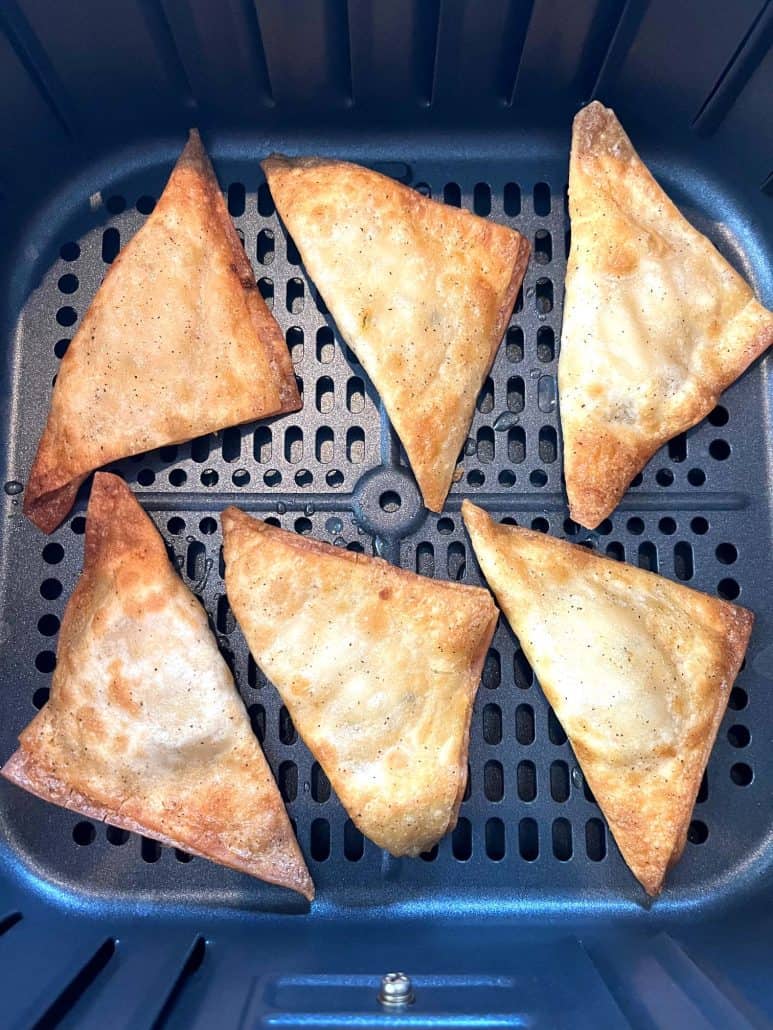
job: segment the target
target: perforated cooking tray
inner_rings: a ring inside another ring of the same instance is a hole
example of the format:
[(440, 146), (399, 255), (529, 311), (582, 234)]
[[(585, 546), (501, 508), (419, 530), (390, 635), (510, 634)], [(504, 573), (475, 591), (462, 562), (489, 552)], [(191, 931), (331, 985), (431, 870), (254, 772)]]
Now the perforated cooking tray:
[[(244, 1007), (246, 1026), (274, 1011), (290, 1026), (316, 1012), (314, 1025), (344, 1025), (346, 1013), (375, 1011), (373, 977), (395, 964), (426, 972), (415, 1014), (450, 1011), (558, 1021), (573, 990), (582, 991), (588, 1020), (638, 1019), (633, 983), (643, 953), (652, 997), (652, 972), (715, 1015), (729, 1003), (670, 941), (637, 953), (631, 932), (668, 928), (716, 963), (729, 933), (738, 961), (724, 964), (726, 975), (766, 1006), (764, 975), (748, 961), (745, 913), (771, 890), (773, 607), (771, 600), (770, 381), (765, 361), (751, 369), (702, 424), (657, 453), (611, 518), (591, 534), (568, 520), (562, 481), (556, 374), (569, 226), (565, 200), (569, 124), (579, 93), (553, 100), (544, 130), (514, 127), (508, 105), (492, 107), (486, 133), (448, 127), (490, 88), (473, 77), (466, 99), (442, 87), (449, 74), (442, 41), (452, 34), (449, 8), (409, 24), (417, 43), (415, 88), (446, 97), (445, 117), (408, 115), (400, 132), (366, 134), (345, 102), (316, 132), (286, 98), (286, 125), (277, 99), (263, 106), (263, 131), (206, 138), (260, 288), (285, 333), (304, 400), (302, 412), (129, 459), (115, 465), (159, 526), (181, 575), (203, 601), (285, 798), (319, 893), (313, 908), (266, 884), (46, 804), (1, 783), (0, 973), (11, 1023), (41, 1016), (148, 1023), (152, 1018), (236, 1022)], [(293, 531), (384, 558), (426, 575), (477, 584), (482, 581), (458, 512), (468, 496), (500, 518), (563, 537), (755, 609), (759, 621), (699, 794), (686, 852), (651, 911), (618, 853), (561, 730), (514, 636), (502, 621), (488, 656), (471, 728), (469, 784), (455, 832), (419, 860), (395, 860), (361, 838), (298, 737), (276, 693), (251, 660), (224, 593), (219, 512), (232, 503)], [(367, 376), (341, 339), (279, 222), (257, 161), (272, 149), (335, 154), (376, 167), (427, 195), (515, 227), (531, 241), (534, 252), (505, 338), (481, 395), (444, 513), (424, 511), (404, 455)], [(11, 244), (4, 280), (6, 368), (3, 384), (2, 667), (1, 760), (12, 753), (17, 733), (47, 701), (60, 618), (81, 568), (86, 488), (62, 528), (46, 538), (21, 516), (23, 487), (46, 413), (56, 367), (109, 264), (153, 209), (184, 135), (143, 136), (124, 119), (125, 131), (141, 141), (128, 148), (103, 140), (62, 145), (62, 183), (46, 168), (8, 179), (30, 208), (5, 210)], [(770, 227), (770, 197), (731, 175), (715, 142), (679, 148), (679, 123), (637, 136), (633, 112), (628, 126), (657, 175), (690, 218), (771, 303), (773, 288), (764, 235)], [(615, 78), (634, 31), (654, 33), (668, 15), (661, 4), (642, 22), (610, 4), (565, 16), (591, 34), (583, 57), (588, 95), (600, 67), (603, 99), (637, 109)], [(6, 30), (22, 62), (6, 81), (8, 97), (36, 87), (50, 106), (69, 64), (47, 64), (41, 4), (9, 15)], [(122, 3), (121, 12), (142, 11), (158, 48), (174, 39), (184, 62), (194, 44), (184, 26), (215, 27), (210, 5), (168, 6), (169, 21)], [(556, 25), (539, 3), (530, 23), (513, 4), (505, 29), (523, 46), (526, 72), (539, 70), (538, 46)], [(260, 22), (278, 82), (288, 88), (276, 4), (264, 4)], [(366, 73), (358, 27), (364, 5), (353, 4), (350, 66)], [(337, 53), (337, 4), (321, 23), (327, 53)], [(556, 936), (585, 934), (595, 965), (577, 944), (556, 946)], [(218, 122), (204, 105), (174, 122)], [(719, 27), (742, 30), (746, 19), (724, 11)], [(426, 31), (438, 48), (425, 78)], [(513, 102), (516, 79), (494, 83)], [(54, 102), (54, 121), (69, 119), (67, 104)], [(322, 30), (308, 7), (310, 40)], [(328, 87), (343, 89), (332, 62)], [(145, 38), (131, 15), (129, 38)], [(67, 912), (67, 945), (58, 929)]]

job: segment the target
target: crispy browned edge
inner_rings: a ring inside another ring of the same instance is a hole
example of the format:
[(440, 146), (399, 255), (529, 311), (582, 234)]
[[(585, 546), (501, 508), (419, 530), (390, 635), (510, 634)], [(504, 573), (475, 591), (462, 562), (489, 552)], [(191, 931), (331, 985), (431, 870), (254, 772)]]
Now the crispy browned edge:
[(276, 527), (246, 513), (234, 505), (226, 507), (220, 516), (224, 536), (240, 526), (279, 537), (284, 544), (299, 551), (327, 555), (353, 564), (378, 565), (388, 568), (392, 573), (403, 579), (430, 583), (435, 587), (446, 589), (451, 593), (462, 592), (478, 595), (486, 595), (490, 600), (492, 596), (488, 589), (442, 580), (432, 579), (395, 565), (381, 558), (337, 547), (311, 537), (305, 536)]
[[(684, 592), (710, 598), (718, 605), (726, 630), (725, 664), (728, 674), (724, 704), (718, 704), (695, 780), (693, 801), (677, 833), (675, 847), (659, 878), (638, 879), (648, 894), (653, 897), (660, 893), (667, 871), (679, 860), (686, 844), (687, 834), (700, 784), (724, 714), (731, 689), (740, 669), (756, 617), (751, 610), (686, 586), (666, 580), (673, 586)], [(613, 567), (618, 572), (622, 565), (613, 559), (591, 551), (581, 546), (550, 536), (550, 544), (571, 553), (576, 564), (585, 565), (601, 562)], [(468, 522), (480, 531), (496, 525), (488, 512), (466, 499), (462, 502), (462, 516), (469, 533)], [(517, 526), (508, 526), (508, 531), (518, 536), (530, 538), (544, 545), (546, 536), (536, 531)], [(627, 567), (639, 574), (662, 580), (667, 577), (623, 563), (622, 568)], [(571, 739), (570, 743), (582, 767), (579, 753)], [(474, 551), (475, 546), (470, 533)]]
[(270, 353), (270, 362), (277, 381), (281, 406), (261, 417), (268, 417), (300, 410), (301, 400), (288, 348), (282, 331), (267, 306), (257, 286), (253, 269), (237, 233), (228, 210), (211, 162), (196, 129), (190, 129), (189, 143), (186, 149), (191, 148), (190, 158), (206, 182), (212, 198), (216, 215), (233, 251), (233, 266), (243, 289), (257, 340), (263, 341)]
[[(714, 715), (701, 752), (694, 766), (692, 799), (680, 824), (675, 827), (674, 848), (658, 873), (650, 873), (653, 863), (644, 861), (641, 874), (631, 871), (649, 896), (653, 898), (660, 894), (668, 871), (678, 862), (686, 846), (687, 836), (703, 774), (715, 743), (718, 731), (725, 713), (730, 692), (740, 669), (754, 624), (755, 616), (750, 610), (713, 597), (717, 602), (725, 633), (725, 644), (723, 650), (723, 666), (727, 673), (723, 691), (718, 694)], [(588, 775), (589, 784), (605, 817), (603, 793)], [(570, 739), (570, 744), (580, 765), (584, 770), (585, 749)], [(701, 594), (702, 592), (674, 583), (689, 593)], [(563, 541), (557, 541), (568, 547), (580, 547)], [(613, 561), (597, 554), (596, 557), (607, 562)], [(610, 831), (615, 838), (615, 832), (607, 820)], [(651, 575), (657, 575), (644, 570), (636, 570)], [(642, 846), (641, 851), (646, 854), (646, 846)], [(588, 554), (585, 558), (590, 559), (594, 555)], [(532, 532), (523, 528), (522, 533)]]
[[(587, 529), (593, 529), (614, 511), (636, 474), (643, 469), (660, 447), (678, 433), (688, 430), (703, 420), (717, 404), (722, 393), (762, 354), (773, 344), (773, 314), (770, 323), (754, 336), (739, 353), (731, 378), (720, 391), (706, 390), (694, 418), (669, 435), (661, 436), (649, 443), (638, 441), (633, 447), (604, 431), (596, 431), (581, 441), (582, 455), (575, 454), (570, 501), (570, 516)], [(577, 112), (573, 123), (572, 146), (572, 160), (581, 161), (618, 145), (622, 152), (621, 157), (636, 158), (649, 181), (666, 197), (669, 209), (680, 219), (684, 217), (641, 159), (615, 113), (596, 100)], [(584, 468), (600, 466), (608, 468), (607, 481), (624, 482), (618, 489), (605, 491), (588, 487)], [(604, 446), (605, 440), (613, 442), (612, 448)]]
[[(119, 810), (97, 805), (46, 770), (45, 764), (21, 745), (0, 769), (0, 775), (22, 788), (47, 801), (126, 830), (146, 835), (164, 844), (276, 884), (295, 890), (311, 901), (314, 897), (314, 885), (307, 870), (306, 877), (291, 874), (282, 878), (269, 875), (262, 864), (238, 859), (211, 834), (207, 836), (207, 851), (201, 850), (189, 841), (173, 839), (162, 833), (150, 822), (141, 823), (123, 816)], [(62, 622), (65, 633), (67, 624), (77, 616), (79, 587), (105, 552), (113, 557), (132, 550), (150, 548), (158, 552), (158, 557), (168, 562), (162, 539), (123, 480), (110, 473), (96, 472), (87, 518), (83, 573), (66, 607)], [(301, 856), (298, 865), (299, 871), (306, 867)]]
[[(212, 165), (196, 129), (190, 129), (188, 141), (171, 174), (168, 186), (178, 168), (187, 165), (192, 166), (201, 179), (211, 202), (211, 212), (224, 233), (232, 251), (232, 266), (243, 290), (256, 339), (266, 347), (279, 390), (280, 404), (276, 409), (263, 413), (260, 417), (265, 418), (298, 410), (301, 406), (301, 400), (288, 350), (282, 332), (267, 307), (257, 287), (252, 268), (231, 220)], [(47, 420), (31, 470), (23, 504), (23, 513), (45, 533), (53, 532), (71, 509), (79, 488), (88, 476), (88, 472), (57, 487), (48, 486), (49, 477), (39, 470), (40, 459), (48, 428)], [(124, 249), (109, 268), (103, 282), (118, 274), (126, 254)], [(100, 286), (89, 309), (101, 307)], [(168, 440), (169, 445), (183, 441)]]
[(283, 878), (270, 875), (262, 865), (239, 860), (233, 853), (220, 845), (211, 834), (207, 839), (207, 852), (198, 849), (187, 841), (176, 840), (161, 833), (150, 823), (140, 823), (121, 815), (119, 811), (94, 805), (83, 795), (71, 789), (47, 772), (42, 764), (36, 761), (33, 755), (19, 747), (0, 770), (0, 774), (9, 781), (44, 800), (83, 815), (87, 818), (108, 823), (118, 828), (149, 837), (168, 847), (173, 847), (199, 857), (298, 892), (311, 902), (315, 895), (314, 885), (310, 877), (291, 876)]
[[(355, 564), (376, 565), (386, 566), (394, 575), (407, 580), (421, 580), (426, 578), (376, 557), (336, 547), (310, 537), (301, 536), (271, 525), (251, 516), (234, 506), (230, 506), (223, 511), (221, 518), (224, 541), (229, 534), (240, 526), (279, 537), (284, 544), (300, 552), (326, 555)], [(459, 767), (463, 770), (458, 789), (443, 836), (455, 827), (461, 803), (466, 789), (467, 777), (464, 773), (467, 766), (471, 714), (479, 686), (485, 659), (496, 629), (500, 613), (492, 594), (488, 589), (440, 580), (430, 579), (433, 586), (446, 589), (451, 593), (465, 592), (469, 594), (484, 595), (491, 605), (490, 625), (483, 637), (478, 651), (474, 654), (470, 669), (470, 690), (468, 716), (459, 754)]]
[[(590, 530), (594, 529), (606, 518), (614, 512), (637, 473), (643, 469), (662, 444), (660, 440), (653, 447), (639, 443), (634, 448), (604, 430), (597, 429), (590, 433), (584, 433), (575, 442), (573, 466), (571, 473), (565, 470), (565, 475), (570, 517), (580, 525)], [(603, 468), (606, 482), (602, 489), (591, 485), (586, 469)], [(700, 420), (712, 409), (712, 404), (696, 421)], [(618, 484), (613, 488), (612, 483)]]
[(531, 252), (531, 246), (528, 240), (515, 230), (510, 230), (518, 240), (517, 249), (514, 260), (512, 274), (502, 302), (499, 309), (495, 337), (496, 342), (493, 346), (490, 361), (481, 379), (481, 386), (492, 369), (498, 351), (504, 337), (511, 314), (524, 278)]
[[(454, 217), (461, 217), (472, 222), (483, 222), (491, 230), (501, 230), (507, 233), (516, 245), (513, 257), (512, 273), (498, 311), (489, 360), (480, 378), (479, 389), (489, 374), (504, 336), (527, 267), (531, 249), (528, 239), (516, 230), (497, 222), (490, 221), (464, 209), (450, 209), (434, 199), (418, 194), (409, 187), (374, 170), (339, 159), (315, 157), (292, 158), (275, 152), (260, 162), (270, 186), (272, 173), (281, 174), (283, 169), (309, 168), (321, 165), (350, 165), (377, 179), (381, 179), (393, 189), (409, 198), (411, 209), (426, 205), (438, 207), (448, 218), (450, 210), (454, 212)], [(446, 485), (432, 490), (426, 490), (420, 486), (425, 507), (435, 512), (441, 512), (446, 498), (453, 482), (454, 467), (451, 467)], [(356, 347), (355, 341), (348, 341), (355, 351)], [(471, 410), (470, 422), (473, 414)]]
[[(511, 314), (528, 265), (531, 249), (529, 241), (515, 230), (510, 230), (517, 241), (517, 245), (512, 272), (504, 297), (499, 309), (489, 361), (480, 378), (478, 389), (483, 385), (492, 368), (506, 331)], [(452, 485), (455, 466), (452, 466), (445, 488), (441, 491), (422, 493), (424, 502), (428, 509), (437, 513), (442, 512), (445, 501)], [(471, 422), (474, 414), (474, 405), (468, 421), (468, 427)], [(471, 215), (474, 219), (480, 216)]]
[(725, 665), (728, 671), (724, 702), (717, 704), (712, 726), (707, 738), (695, 779), (692, 801), (678, 830), (674, 848), (659, 878), (639, 879), (649, 896), (655, 897), (660, 893), (667, 873), (680, 859), (686, 846), (688, 830), (703, 776), (723, 718), (725, 714), (730, 693), (740, 670), (754, 625), (755, 615), (751, 610), (716, 598), (720, 605), (726, 632)]
[[(498, 624), (500, 612), (494, 601), (493, 596), (489, 591), (485, 591), (491, 599), (492, 611), (489, 627), (481, 639), (481, 644), (471, 663), (470, 670), (470, 682), (469, 703), (465, 728), (460, 748), (458, 761), (461, 772), (457, 794), (449, 814), (449, 819), (441, 838), (454, 829), (457, 823), (460, 808), (467, 785), (469, 742), (473, 708), (479, 688), (486, 657)], [(465, 587), (465, 589), (481, 589), (479, 588)]]
[[(600, 429), (581, 440), (582, 454), (575, 453), (572, 492), (568, 492), (571, 518), (587, 529), (593, 529), (614, 512), (636, 474), (642, 470), (662, 446), (676, 435), (692, 428), (701, 422), (717, 405), (724, 391), (706, 393), (700, 408), (692, 420), (684, 423), (677, 433), (657, 438), (650, 444), (639, 443), (635, 448)], [(744, 350), (743, 363), (734, 379), (726, 385), (725, 390), (758, 358), (773, 344), (773, 321), (768, 329), (763, 329), (752, 339)], [(611, 478), (623, 484), (619, 489), (602, 491), (588, 486), (583, 468), (600, 465), (619, 473)], [(612, 451), (603, 441), (611, 439), (614, 446)]]
[(638, 576), (645, 576), (649, 579), (667, 583), (677, 591), (709, 599), (726, 612), (743, 613), (743, 618), (754, 619), (754, 614), (751, 610), (716, 597), (682, 583), (677, 583), (660, 574), (634, 566), (626, 562), (621, 562), (580, 545), (516, 525), (503, 526), (495, 522), (487, 511), (465, 498), (462, 504), (462, 517), (466, 524), (468, 518), (480, 527), (485, 524), (483, 519), (496, 528), (506, 529), (508, 533), (537, 541), (544, 545), (546, 541), (549, 547), (556, 547), (572, 554), (575, 566), (602, 563), (615, 570), (625, 569)]

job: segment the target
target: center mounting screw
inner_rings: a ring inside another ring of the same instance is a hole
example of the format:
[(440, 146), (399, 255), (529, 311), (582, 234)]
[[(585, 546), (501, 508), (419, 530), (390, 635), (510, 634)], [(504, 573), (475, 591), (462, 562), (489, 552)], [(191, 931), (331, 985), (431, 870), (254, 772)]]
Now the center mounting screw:
[(412, 982), (409, 976), (401, 972), (392, 972), (382, 976), (381, 987), (378, 997), (379, 1002), (386, 1008), (399, 1008), (413, 1003), (415, 999)]

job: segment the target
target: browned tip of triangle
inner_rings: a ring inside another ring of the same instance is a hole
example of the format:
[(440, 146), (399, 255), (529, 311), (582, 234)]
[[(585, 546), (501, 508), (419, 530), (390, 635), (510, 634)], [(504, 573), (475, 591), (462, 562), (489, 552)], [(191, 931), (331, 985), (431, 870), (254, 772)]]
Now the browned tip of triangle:
[(23, 514), (45, 533), (51, 533), (59, 526), (73, 506), (79, 488), (86, 478), (85, 474), (51, 490), (48, 484), (52, 477), (44, 471), (43, 466), (50, 456), (41, 443), (26, 489), (23, 506)]
[(252, 517), (237, 507), (233, 506), (229, 506), (222, 512), (221, 519), (222, 530), (225, 537), (240, 529), (261, 531), (267, 528), (266, 524), (261, 520)]
[(634, 825), (624, 828), (609, 821), (609, 828), (626, 863), (635, 877), (650, 897), (656, 897), (661, 892), (667, 872), (680, 858), (686, 842), (687, 823), (684, 827), (684, 831), (669, 853), (654, 851), (648, 838), (648, 826), (640, 821)]
[(193, 204), (198, 204), (204, 209), (209, 208), (213, 216), (235, 245), (234, 253), (240, 252), (244, 262), (249, 263), (230, 219), (211, 160), (196, 129), (191, 129), (186, 143), (175, 164), (157, 205), (156, 210), (169, 206), (185, 211)]
[(565, 449), (564, 460), (566, 486), (572, 520), (589, 529), (593, 529), (613, 512), (634, 477), (645, 465), (655, 450), (642, 441), (629, 441), (606, 430), (601, 426), (590, 424), (587, 428), (573, 432), (564, 430)]
[(296, 169), (301, 170), (325, 163), (325, 159), (313, 156), (299, 157), (294, 158), (278, 153), (272, 153), (260, 163), (267, 179), (282, 179), (289, 173)]
[(231, 564), (240, 554), (243, 547), (258, 534), (267, 531), (272, 528), (261, 520), (250, 516), (235, 506), (228, 506), (221, 515), (221, 521), (223, 540), (223, 552), (226, 568), (226, 582), (231, 574)]
[(313, 902), (315, 895), (315, 886), (295, 841), (293, 840), (297, 854), (291, 854), (285, 867), (273, 882), (291, 889), (299, 893), (306, 898), (309, 902)]
[(129, 487), (121, 477), (107, 472), (95, 472), (87, 513), (87, 533), (98, 526), (115, 527), (123, 523), (129, 525), (134, 533), (147, 528), (157, 535), (155, 528), (150, 525), (148, 517), (140, 506)]
[(261, 166), (274, 199), (275, 205), (279, 208), (280, 201), (275, 192), (283, 189), (293, 168), (292, 160), (280, 154), (272, 154), (261, 162)]
[(472, 542), (479, 563), (483, 568), (484, 560), (482, 556), (485, 549), (497, 548), (505, 538), (508, 542), (508, 546), (513, 547), (513, 553), (522, 553), (527, 563), (533, 548), (571, 547), (572, 545), (527, 528), (515, 525), (499, 523), (485, 510), (465, 500), (462, 505), (462, 517)]
[(436, 514), (442, 512), (445, 500), (449, 490), (452, 473), (447, 478), (444, 474), (442, 482), (434, 470), (414, 467), (413, 471), (419, 487), (425, 507)]
[(174, 171), (185, 166), (194, 168), (201, 174), (209, 179), (216, 180), (210, 159), (201, 139), (199, 132), (196, 128), (190, 128), (188, 139), (176, 163)]
[(315, 886), (304, 860), (288, 819), (287, 821), (287, 839), (283, 841), (275, 841), (274, 846), (267, 854), (264, 862), (255, 864), (255, 868), (244, 870), (258, 877), (293, 890), (302, 895), (311, 903), (315, 897)]
[(121, 478), (109, 473), (96, 472), (87, 511), (84, 568), (99, 560), (119, 557), (123, 554), (139, 551), (150, 552), (166, 564), (167, 558), (163, 542), (157, 530), (128, 487)]
[(283, 218), (285, 211), (285, 203), (290, 204), (294, 187), (294, 183), (297, 173), (302, 170), (301, 162), (297, 159), (292, 159), (280, 154), (272, 154), (261, 162), (261, 166), (278, 212)]
[(483, 509), (477, 506), (467, 499), (464, 499), (461, 507), (462, 518), (469, 532), (480, 532), (484, 531), (490, 526), (492, 521), (490, 515)]
[(303, 536), (252, 516), (235, 507), (231, 506), (222, 513), (221, 520), (223, 535), (223, 548), (226, 567), (226, 581), (230, 574), (231, 561), (239, 557), (243, 546), (252, 544), (260, 537), (263, 543), (275, 543), (282, 548), (290, 548), (296, 552), (299, 559), (313, 555), (323, 555), (335, 558), (338, 562), (355, 564), (368, 563), (387, 567), (394, 573), (411, 577), (415, 575), (395, 568), (381, 558), (366, 556), (360, 553), (347, 550), (308, 536)]
[(572, 155), (581, 158), (585, 156), (596, 156), (602, 152), (613, 152), (620, 158), (633, 154), (633, 148), (614, 111), (597, 101), (593, 101), (577, 113), (573, 122)]
[[(655, 814), (651, 809), (648, 813), (633, 807), (621, 814), (618, 805), (610, 811), (602, 785), (595, 786), (591, 777), (586, 777), (607, 820), (610, 831), (626, 864), (649, 896), (656, 897), (661, 891), (668, 872), (680, 859), (686, 845), (688, 828), (692, 817), (695, 801), (706, 764), (705, 759), (692, 770), (689, 788), (673, 811), (669, 813), (667, 797), (663, 812)], [(724, 705), (720, 705), (714, 722), (718, 725), (724, 712)], [(714, 739), (714, 729), (706, 751), (706, 760)]]
[(594, 529), (614, 511), (625, 492), (625, 485), (613, 498), (608, 489), (604, 488), (596, 488), (590, 484), (584, 483), (574, 490), (570, 485), (570, 481), (567, 476), (567, 491), (569, 499), (569, 510), (570, 518), (579, 525), (590, 530)]
[(261, 161), (261, 167), (267, 176), (272, 173), (291, 166), (291, 159), (280, 153), (273, 153)]
[(311, 185), (307, 176), (307, 172), (312, 172), (328, 163), (326, 159), (314, 156), (292, 157), (276, 153), (272, 153), (260, 163), (279, 214), (284, 220), (285, 212), (293, 202), (298, 190), (305, 190)]

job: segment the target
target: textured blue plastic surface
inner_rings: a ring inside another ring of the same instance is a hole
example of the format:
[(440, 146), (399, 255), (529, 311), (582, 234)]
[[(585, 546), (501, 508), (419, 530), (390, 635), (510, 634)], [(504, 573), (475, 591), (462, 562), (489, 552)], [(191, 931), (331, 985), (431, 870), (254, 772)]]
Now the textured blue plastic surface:
[[(45, 539), (20, 517), (20, 493), (43, 422), (58, 359), (116, 250), (143, 222), (191, 123), (200, 125), (258, 280), (286, 334), (304, 393), (304, 412), (119, 464), (210, 614), (294, 818), (319, 891), (313, 911), (286, 893), (195, 859), (95, 826), (0, 785), (0, 969), (5, 1025), (27, 1026), (39, 1018), (79, 1025), (324, 1026), (415, 1025), (503, 1026), (748, 1025), (744, 1002), (773, 1013), (765, 960), (773, 935), (771, 865), (773, 610), (770, 594), (771, 494), (770, 377), (763, 361), (729, 391), (712, 418), (655, 457), (606, 527), (590, 535), (565, 520), (555, 388), (568, 225), (564, 201), (570, 117), (593, 94), (616, 108), (642, 153), (685, 212), (773, 304), (770, 122), (772, 9), (759, 3), (337, 2), (84, 2), (66, 15), (43, 0), (26, 0), (0, 8), (0, 129), (7, 144), (0, 157), (0, 216), (3, 220), (1, 390), (3, 706), (0, 760), (46, 695), (58, 620), (81, 567), (84, 496), (58, 533)], [(458, 829), (429, 860), (395, 861), (358, 837), (246, 650), (222, 594), (217, 513), (229, 502), (277, 519), (283, 526), (377, 553), (430, 575), (480, 581), (458, 514), (464, 495), (517, 522), (576, 539), (709, 591), (734, 595), (759, 613), (753, 643), (712, 757), (684, 858), (657, 904), (648, 907), (606, 833), (567, 744), (507, 627), (499, 626), (473, 716), (470, 787)], [(337, 154), (372, 165), (436, 197), (514, 225), (536, 249), (512, 323), (476, 412), (458, 480), (442, 516), (427, 515), (376, 395), (352, 354), (343, 346), (276, 218), (257, 163), (270, 150)], [(405, 1019), (380, 1014), (375, 999), (379, 976), (394, 967), (417, 976), (417, 1002)]]

